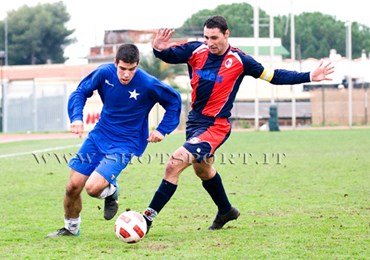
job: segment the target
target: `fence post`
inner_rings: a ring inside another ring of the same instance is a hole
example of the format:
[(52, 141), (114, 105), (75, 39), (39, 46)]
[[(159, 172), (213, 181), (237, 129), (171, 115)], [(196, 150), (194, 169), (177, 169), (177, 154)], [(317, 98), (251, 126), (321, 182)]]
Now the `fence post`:
[(1, 108), (1, 131), (4, 132), (4, 125), (3, 127), (4, 121), (4, 108), (5, 98), (4, 93), (5, 93), (3, 81), (3, 67), (5, 59), (5, 53), (4, 51), (0, 51), (0, 64), (1, 76), (0, 74), (1, 80), (1, 86), (0, 84), (2, 91), (1, 89), (2, 93)]

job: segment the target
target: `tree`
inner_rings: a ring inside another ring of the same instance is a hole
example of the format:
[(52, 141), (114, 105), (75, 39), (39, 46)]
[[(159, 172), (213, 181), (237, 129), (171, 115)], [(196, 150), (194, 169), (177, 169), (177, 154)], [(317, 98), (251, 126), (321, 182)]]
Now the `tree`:
[(174, 88), (180, 92), (183, 92), (183, 90), (173, 82), (174, 77), (180, 75), (185, 75), (186, 73), (186, 65), (182, 64), (169, 64), (165, 63), (159, 59), (155, 58), (153, 54), (148, 54), (150, 55), (142, 56), (140, 61), (139, 66), (140, 67), (150, 74), (156, 77), (160, 80), (169, 80)]
[[(326, 15), (318, 12), (312, 13), (305, 13), (295, 16), (295, 37), (297, 49), (296, 53), (301, 54), (296, 58), (318, 58), (327, 57), (332, 49), (336, 49), (339, 54), (345, 57), (346, 41), (346, 27), (345, 22), (336, 20), (333, 16)], [(194, 14), (188, 19), (184, 23), (177, 31), (176, 37), (192, 37), (203, 37), (203, 25), (206, 18), (213, 15), (223, 15), (227, 20), (231, 33), (231, 37), (253, 37), (253, 7), (246, 3), (236, 3), (228, 5), (221, 5), (212, 10), (204, 9)], [(370, 28), (354, 22), (352, 26), (352, 54), (353, 58), (359, 58), (363, 51), (370, 52)], [(290, 50), (290, 29), (289, 16), (279, 16), (274, 18), (274, 36), (282, 39), (282, 45), (288, 50)], [(260, 22), (259, 37), (269, 37), (269, 17), (266, 12), (260, 9), (259, 13)]]
[[(338, 21), (333, 17), (329, 15), (325, 15), (318, 12), (314, 12), (312, 13), (303, 13), (295, 17), (295, 41), (297, 48), (296, 53), (301, 53), (301, 57), (304, 59), (312, 57), (313, 58), (320, 58), (329, 56), (330, 49), (334, 49), (344, 57), (346, 54), (346, 24), (342, 21)], [(362, 50), (366, 50), (370, 51), (370, 29), (357, 23), (352, 23), (352, 37), (353, 45), (352, 54), (353, 58), (357, 58), (361, 56)], [(291, 41), (290, 40), (290, 27), (286, 30), (289, 20), (287, 16), (280, 16), (275, 18), (275, 32), (277, 36), (281, 37), (283, 46), (290, 50)]]
[(370, 52), (370, 28), (366, 26), (360, 24), (356, 22), (355, 21), (352, 25), (352, 43), (353, 57), (356, 58), (356, 57), (360, 57), (363, 52), (368, 53)]
[[(193, 14), (190, 18), (186, 20), (181, 28), (179, 28), (179, 35), (183, 35), (198, 36), (198, 37), (203, 36), (203, 24), (207, 18), (213, 15), (221, 15), (225, 17), (228, 22), (229, 27), (231, 32), (231, 37), (253, 37), (253, 7), (246, 3), (234, 3), (229, 5), (221, 5), (217, 6), (214, 10), (205, 9)], [(260, 24), (262, 25), (268, 21), (268, 16), (263, 10), (259, 10), (260, 20), (264, 22)], [(260, 29), (260, 37), (268, 37), (269, 33), (268, 31), (268, 27), (265, 26)]]
[[(63, 55), (64, 53), (64, 48), (76, 40), (68, 37), (75, 31), (66, 29), (65, 24), (70, 20), (70, 16), (66, 10), (66, 6), (61, 1), (52, 4), (48, 3), (43, 5), (39, 4), (34, 7), (28, 7), (26, 4), (15, 11), (8, 12), (7, 16), (8, 28), (8, 59), (9, 65), (44, 64), (50, 61), (54, 63), (62, 63), (66, 60)], [(4, 37), (2, 33), (0, 36), (0, 48), (3, 49)], [(4, 21), (0, 25), (0, 30), (4, 32)]]

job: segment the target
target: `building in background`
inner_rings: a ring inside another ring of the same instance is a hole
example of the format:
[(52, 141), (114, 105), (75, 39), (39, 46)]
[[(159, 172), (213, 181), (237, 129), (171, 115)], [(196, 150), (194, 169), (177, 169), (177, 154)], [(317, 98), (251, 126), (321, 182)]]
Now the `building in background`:
[[(69, 61), (64, 64), (57, 64), (17, 66), (2, 66), (2, 74), (4, 102), (2, 124), (2, 132), (67, 131), (69, 126), (66, 106), (69, 94), (76, 88), (78, 83), (101, 63), (112, 62), (119, 45), (128, 42), (136, 44), (143, 55), (152, 55), (151, 43), (156, 32), (152, 30), (117, 30), (105, 32), (104, 44), (100, 46), (93, 46), (85, 60), (77, 64)], [(332, 50), (325, 60), (334, 62), (336, 69), (332, 81), (317, 84), (311, 83), (294, 86), (274, 86), (264, 81), (246, 77), (240, 87), (232, 113), (233, 124), (237, 127), (249, 127), (253, 125), (257, 114), (260, 126), (266, 125), (269, 118), (269, 106), (274, 103), (278, 109), (279, 125), (291, 126), (293, 115), (297, 120), (297, 125), (321, 125), (332, 124), (345, 125), (348, 120), (347, 110), (348, 106), (348, 92), (345, 79), (351, 77), (354, 83), (353, 107), (354, 115), (353, 124), (367, 124), (369, 120), (368, 106), (370, 74), (367, 70), (370, 66), (370, 61), (365, 52), (361, 58), (350, 62)], [(293, 69), (299, 71), (310, 71), (316, 67), (320, 60), (312, 59), (291, 61), (282, 57), (289, 52), (281, 45), (280, 39), (273, 40), (260, 38), (258, 42), (259, 46), (259, 56), (255, 58), (265, 65), (274, 68)], [(97, 94), (88, 100), (84, 112), (84, 120), (86, 124), (86, 130), (90, 130), (99, 119), (102, 104)], [(174, 82), (187, 90), (182, 95), (185, 108), (179, 128), (183, 130), (186, 116), (184, 112), (188, 110), (190, 87), (188, 77), (178, 76)], [(247, 53), (253, 53), (255, 39), (245, 38), (230, 38), (230, 43)], [(164, 113), (158, 108), (154, 108), (150, 115), (150, 128), (155, 127)], [(185, 42), (194, 39), (173, 39), (174, 42)], [(274, 47), (271, 56), (271, 43)], [(256, 101), (258, 110), (256, 111)]]

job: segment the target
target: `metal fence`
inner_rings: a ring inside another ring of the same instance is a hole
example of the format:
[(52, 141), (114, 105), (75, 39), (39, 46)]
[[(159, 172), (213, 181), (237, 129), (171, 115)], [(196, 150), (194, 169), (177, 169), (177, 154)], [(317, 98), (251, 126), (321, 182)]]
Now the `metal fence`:
[[(1, 100), (2, 100), (2, 116), (0, 120), (0, 133), (68, 131), (69, 127), (69, 119), (67, 113), (67, 104), (69, 95), (75, 88), (75, 82), (69, 85), (55, 82), (47, 82), (31, 80), (11, 81), (3, 85)], [(348, 99), (349, 94), (347, 89), (315, 89), (309, 90), (310, 94), (307, 98), (293, 102), (289, 99), (277, 100), (275, 104), (277, 110), (278, 124), (282, 126), (293, 126), (293, 116), (297, 126), (322, 125), (348, 125), (349, 121), (356, 125), (367, 125), (370, 120), (370, 114), (368, 110), (368, 100), (370, 100), (370, 93), (368, 87), (353, 89), (351, 104)], [(231, 120), (235, 128), (249, 128), (255, 125), (256, 114), (259, 122), (258, 127), (262, 127), (268, 123), (270, 116), (269, 111), (272, 104), (267, 101), (259, 101), (257, 113), (254, 100), (237, 100), (232, 110)], [(94, 94), (87, 102), (84, 111), (85, 130), (91, 130), (97, 122), (102, 105), (99, 96)], [(150, 128), (156, 128), (164, 112), (156, 106), (149, 115)], [(185, 129), (186, 116), (189, 109), (189, 100), (185, 98), (183, 104), (183, 111), (178, 129)], [(350, 105), (352, 113), (347, 112)]]
[(2, 132), (6, 133), (23, 132), (35, 132), (58, 131), (63, 131), (67, 130), (67, 123), (68, 121), (66, 107), (68, 96), (67, 87), (64, 85), (53, 85), (40, 83), (36, 83), (32, 80), (20, 81), (11, 82), (3, 85), (2, 98), (3, 103), (2, 124)]

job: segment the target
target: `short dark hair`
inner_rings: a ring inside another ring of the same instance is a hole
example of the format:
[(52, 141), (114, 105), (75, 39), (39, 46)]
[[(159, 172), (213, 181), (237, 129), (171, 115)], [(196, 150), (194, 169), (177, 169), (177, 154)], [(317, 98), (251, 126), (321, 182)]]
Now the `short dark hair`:
[(220, 29), (220, 30), (224, 35), (227, 29), (228, 31), (228, 26), (225, 18), (221, 16), (219, 16), (215, 15), (217, 16), (212, 16), (207, 19), (204, 23), (204, 27), (210, 28), (211, 29), (216, 28)]
[(120, 45), (116, 54), (116, 60), (117, 62), (120, 60), (126, 63), (132, 64), (135, 63), (139, 63), (140, 57), (139, 51), (136, 45), (127, 43), (125, 44)]

